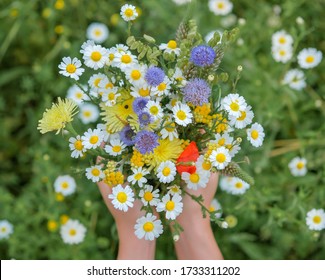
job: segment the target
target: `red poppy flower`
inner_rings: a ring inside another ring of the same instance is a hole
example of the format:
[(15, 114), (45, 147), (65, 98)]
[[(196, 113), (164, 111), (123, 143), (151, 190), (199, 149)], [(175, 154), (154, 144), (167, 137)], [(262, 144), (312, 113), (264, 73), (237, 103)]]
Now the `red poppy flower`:
[(186, 172), (192, 174), (196, 172), (196, 167), (197, 166), (193, 165), (197, 160), (199, 156), (199, 152), (197, 146), (195, 142), (191, 142), (185, 149), (181, 154), (177, 160), (176, 168), (177, 168), (178, 173)]

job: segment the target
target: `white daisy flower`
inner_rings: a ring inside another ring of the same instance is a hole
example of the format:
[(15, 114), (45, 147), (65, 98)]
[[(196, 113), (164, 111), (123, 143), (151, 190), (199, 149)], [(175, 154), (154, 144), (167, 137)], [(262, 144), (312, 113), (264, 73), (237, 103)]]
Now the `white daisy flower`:
[(283, 30), (275, 32), (272, 36), (272, 44), (273, 46), (282, 47), (291, 47), (293, 43), (293, 37), (286, 32), (286, 31)]
[(119, 68), (123, 71), (126, 71), (127, 68), (133, 66), (133, 64), (137, 64), (138, 62), (136, 56), (135, 56), (128, 51), (129, 52), (125, 52), (119, 53), (120, 52), (115, 53), (114, 58), (114, 65)]
[(168, 160), (161, 163), (158, 167), (156, 172), (157, 176), (158, 177), (160, 182), (165, 183), (169, 183), (173, 181), (175, 177), (176, 173), (176, 168), (175, 164), (171, 161)]
[(84, 54), (86, 48), (88, 47), (95, 46), (95, 42), (92, 40), (88, 40), (81, 45), (80, 53)]
[(110, 80), (106, 75), (105, 78), (101, 79), (98, 85), (100, 89), (112, 89), (114, 86), (116, 82), (116, 81), (115, 77), (111, 77)]
[(315, 230), (319, 231), (325, 229), (325, 213), (323, 209), (313, 209), (309, 211), (306, 216), (306, 223), (310, 230)]
[(89, 99), (89, 98), (85, 92), (87, 91), (87, 90), (86, 86), (82, 86), (82, 88), (76, 85), (74, 85), (70, 87), (67, 92), (67, 98), (69, 98), (73, 100), (78, 104), (80, 104), (84, 101), (90, 100)]
[(247, 129), (247, 138), (254, 147), (258, 147), (262, 145), (264, 140), (265, 135), (263, 127), (259, 124), (258, 123), (254, 123), (251, 127), (252, 128)]
[(223, 192), (224, 191), (228, 193), (231, 193), (232, 183), (234, 181), (234, 177), (228, 176), (222, 176), (220, 180), (220, 188)]
[(215, 136), (215, 140), (211, 141), (217, 143), (217, 147), (221, 147), (223, 146), (227, 148), (228, 150), (231, 145), (232, 145), (233, 141), (234, 140), (232, 136), (230, 136), (227, 132), (222, 134), (217, 133)]
[(148, 85), (145, 81), (142, 82), (138, 84), (133, 84), (135, 85), (131, 86), (131, 90), (130, 94), (134, 97), (150, 97), (151, 93), (151, 91)]
[(160, 119), (164, 116), (163, 111), (159, 102), (157, 101), (149, 100), (144, 110), (150, 114), (153, 118), (155, 121)]
[(231, 13), (233, 6), (232, 2), (231, 2), (228, 0), (209, 0), (208, 6), (209, 6), (210, 11), (214, 13), (216, 15), (226, 15), (230, 13)]
[(126, 145), (119, 139), (112, 139), (110, 142), (110, 144), (105, 146), (105, 150), (109, 155), (114, 156), (121, 155), (124, 150), (126, 147)]
[(247, 105), (245, 99), (237, 93), (231, 93), (224, 97), (223, 99), (221, 103), (221, 104), (223, 107), (228, 113), (231, 116), (237, 117), (237, 118), (241, 116), (241, 111), (243, 111), (246, 109)]
[(87, 36), (88, 39), (92, 40), (97, 43), (102, 43), (107, 39), (109, 35), (109, 31), (108, 27), (104, 24), (103, 23), (93, 22), (88, 27), (86, 32)]
[(250, 187), (250, 185), (242, 180), (234, 176), (230, 186), (229, 192), (234, 195), (241, 195), (245, 193)]
[(207, 161), (205, 160), (203, 155), (200, 155), (198, 159), (197, 158), (196, 167), (198, 169), (206, 172), (210, 172), (212, 165), (210, 161)]
[(239, 143), (235, 141), (235, 142), (232, 143), (234, 144), (228, 145), (226, 147), (229, 151), (229, 153), (232, 159), (241, 149), (240, 145)]
[(287, 62), (292, 58), (293, 52), (292, 47), (288, 46), (273, 46), (272, 49), (272, 55), (275, 61), (278, 62), (286, 63)]
[(307, 69), (313, 68), (317, 66), (321, 61), (322, 59), (322, 52), (314, 48), (308, 48), (300, 51), (297, 57), (299, 66), (302, 68)]
[(182, 197), (178, 194), (176, 194), (171, 197), (169, 196), (171, 195), (167, 194), (166, 195), (162, 197), (162, 201), (158, 203), (157, 208), (157, 212), (160, 212), (165, 211), (166, 213), (166, 219), (175, 220), (177, 216), (181, 213), (183, 208)]
[(113, 88), (105, 90), (102, 95), (102, 100), (105, 104), (106, 106), (110, 107), (115, 105), (118, 97), (122, 95), (116, 91), (118, 91), (118, 89), (117, 87), (113, 87)]
[(221, 218), (222, 214), (222, 209), (221, 205), (217, 199), (215, 197), (212, 201), (210, 206), (209, 209), (210, 212), (217, 211), (219, 212), (215, 213), (215, 217), (218, 219)]
[(128, 21), (132, 21), (136, 19), (138, 16), (138, 14), (136, 10), (136, 7), (132, 5), (126, 4), (121, 7), (121, 9), (120, 14), (123, 19), (124, 20), (128, 22)]
[(176, 126), (174, 122), (165, 122), (163, 127), (161, 131), (160, 130), (161, 136), (161, 138), (164, 139), (168, 138), (171, 142), (174, 139), (178, 139), (178, 133), (176, 129)]
[(240, 111), (240, 115), (239, 117), (231, 116), (230, 114), (229, 119), (229, 123), (231, 126), (235, 126), (235, 128), (241, 129), (252, 123), (252, 118), (253, 120), (254, 114), (252, 110), (251, 111), (252, 107), (249, 105), (242, 111)]
[(9, 221), (5, 220), (0, 220), (0, 240), (4, 239), (8, 239), (9, 237), (13, 232), (13, 228), (14, 228), (12, 224)]
[(77, 244), (82, 243), (84, 239), (87, 231), (86, 227), (77, 220), (69, 219), (65, 224), (61, 225), (60, 232), (61, 237), (64, 243), (69, 244)]
[(296, 177), (305, 176), (307, 172), (307, 160), (304, 158), (298, 157), (296, 157), (292, 159), (288, 165), (290, 170), (291, 174)]
[(107, 50), (101, 46), (99, 45), (96, 45), (92, 46), (88, 46), (85, 48), (83, 57), (86, 66), (95, 70), (99, 69), (104, 67), (107, 59)]
[(141, 85), (145, 82), (144, 78), (145, 72), (146, 74), (147, 67), (146, 65), (142, 65), (135, 63), (130, 66), (130, 67), (125, 69), (125, 74), (127, 79), (132, 85), (136, 84), (140, 84)]
[(176, 185), (172, 185), (172, 186), (167, 187), (168, 191), (167, 194), (170, 194), (172, 196), (176, 194), (177, 194), (181, 195), (182, 191), (180, 187), (181, 186)]
[(82, 146), (83, 144), (86, 149), (95, 149), (98, 147), (99, 147), (103, 140), (103, 134), (101, 130), (99, 129), (95, 129), (93, 130), (89, 128), (84, 134), (81, 138), (82, 140)]
[(105, 175), (103, 171), (101, 170), (101, 166), (99, 165), (95, 165), (88, 168), (86, 168), (86, 175), (87, 179), (92, 180), (93, 183), (98, 182), (105, 177)]
[(177, 47), (177, 42), (174, 40), (170, 40), (167, 44), (165, 43), (160, 44), (159, 49), (164, 50), (164, 52), (169, 53), (174, 53), (176, 56), (180, 54), (180, 48)]
[(95, 90), (97, 92), (99, 90), (100, 86), (99, 86), (101, 81), (107, 79), (107, 76), (106, 75), (101, 73), (96, 73), (98, 74), (94, 74), (89, 78), (88, 83), (91, 89)]
[(137, 168), (133, 168), (131, 169), (133, 173), (132, 175), (128, 176), (127, 181), (133, 185), (137, 184), (136, 183), (142, 188), (143, 186), (147, 181), (148, 180), (144, 177), (151, 172), (147, 171), (149, 170), (144, 169), (141, 167)]
[(165, 96), (169, 95), (171, 87), (171, 82), (167, 76), (165, 76), (164, 81), (157, 86), (152, 89), (154, 95), (158, 96), (162, 96), (165, 95)]
[(209, 157), (209, 161), (210, 160), (212, 165), (218, 169), (221, 170), (225, 168), (231, 160), (231, 157), (229, 153), (229, 150), (224, 147), (220, 147), (215, 150), (214, 149)]
[(206, 172), (199, 169), (197, 169), (196, 172), (195, 172), (191, 174), (187, 172), (182, 172), (181, 177), (186, 183), (187, 184), (187, 188), (190, 189), (196, 190), (199, 188), (204, 188), (206, 187), (210, 177), (210, 172)]
[(80, 111), (78, 115), (81, 120), (83, 124), (87, 124), (92, 123), (97, 121), (99, 117), (99, 110), (97, 106), (93, 104), (89, 103), (82, 103), (84, 104), (80, 104)]
[(112, 188), (112, 192), (113, 193), (108, 196), (109, 199), (112, 199), (112, 203), (114, 207), (114, 208), (127, 212), (129, 207), (132, 208), (133, 206), (134, 198), (134, 194), (132, 190), (128, 185), (124, 188), (120, 184)]
[(139, 195), (144, 206), (150, 205), (151, 206), (157, 206), (160, 200), (159, 199), (159, 189), (153, 190), (153, 186), (151, 185), (145, 185), (143, 189), (140, 190)]
[(151, 213), (147, 213), (146, 216), (140, 217), (142, 218), (137, 219), (136, 224), (134, 227), (135, 231), (135, 235), (140, 239), (144, 238), (145, 240), (149, 240), (151, 241), (160, 236), (163, 232), (163, 228), (161, 220), (155, 220), (158, 218)]
[(175, 71), (172, 77), (171, 76), (172, 81), (179, 84), (179, 86), (185, 86), (186, 82), (186, 80), (183, 73), (182, 74), (182, 70), (178, 67), (176, 67)]
[(176, 123), (182, 126), (186, 126), (192, 122), (193, 115), (192, 115), (190, 107), (188, 105), (178, 102), (172, 109), (173, 115)]
[(72, 158), (78, 158), (83, 156), (86, 150), (82, 143), (81, 136), (79, 135), (77, 135), (75, 139), (75, 137), (70, 137), (69, 140), (69, 147), (72, 152), (71, 155)]
[(79, 80), (79, 78), (85, 70), (82, 68), (81, 67), (82, 64), (80, 60), (76, 58), (71, 59), (70, 57), (63, 57), (62, 61), (59, 65), (58, 68), (62, 70), (59, 71), (59, 73), (67, 77), (70, 77), (76, 80)]
[(306, 87), (306, 84), (304, 72), (298, 69), (290, 69), (285, 75), (283, 79), (282, 83), (285, 84), (289, 85), (289, 87), (295, 90), (301, 90)]
[(57, 177), (54, 182), (54, 188), (56, 193), (60, 193), (64, 196), (68, 196), (72, 194), (76, 191), (76, 183), (74, 179), (74, 178), (69, 175), (63, 175)]
[(103, 137), (103, 141), (106, 142), (107, 142), (111, 135), (111, 133), (109, 131), (109, 127), (105, 124), (100, 123), (99, 125), (98, 123), (96, 128), (101, 130)]

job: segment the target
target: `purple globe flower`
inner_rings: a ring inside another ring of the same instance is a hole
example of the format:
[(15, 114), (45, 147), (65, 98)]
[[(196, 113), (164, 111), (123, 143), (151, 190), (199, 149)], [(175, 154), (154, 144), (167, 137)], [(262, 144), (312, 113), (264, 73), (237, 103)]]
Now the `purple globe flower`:
[(206, 103), (208, 103), (208, 100), (211, 93), (211, 89), (210, 87), (205, 80), (199, 78), (195, 78), (190, 80), (189, 80), (186, 85), (182, 90), (184, 96), (184, 100), (191, 103), (196, 106), (201, 106)]
[(193, 48), (190, 55), (190, 61), (195, 65), (201, 67), (209, 66), (213, 64), (214, 60), (215, 60), (216, 54), (213, 48), (208, 46), (202, 45), (200, 45)]
[(149, 85), (155, 87), (162, 83), (164, 80), (165, 75), (164, 71), (160, 68), (155, 66), (151, 66), (147, 71), (145, 75), (145, 79)]
[(146, 126), (152, 122), (153, 120), (152, 116), (147, 112), (140, 112), (138, 115), (139, 123), (140, 121), (140, 126), (142, 127)]
[(132, 106), (135, 113), (138, 115), (141, 113), (146, 106), (149, 100), (147, 98), (141, 97), (137, 97), (133, 102)]
[(152, 152), (156, 146), (157, 147), (159, 145), (158, 140), (159, 139), (158, 135), (152, 132), (144, 130), (138, 132), (135, 138), (135, 146), (138, 151), (142, 154), (144, 154)]
[(134, 132), (129, 125), (128, 125), (124, 127), (120, 133), (120, 136), (121, 140), (125, 145), (130, 146), (134, 145), (135, 142), (134, 137), (135, 139), (135, 134)]

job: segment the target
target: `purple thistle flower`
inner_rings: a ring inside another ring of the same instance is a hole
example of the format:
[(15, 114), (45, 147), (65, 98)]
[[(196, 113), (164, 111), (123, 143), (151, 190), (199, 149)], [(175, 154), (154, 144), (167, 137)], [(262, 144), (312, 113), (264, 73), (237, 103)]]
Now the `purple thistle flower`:
[(129, 125), (128, 125), (124, 127), (120, 133), (120, 137), (122, 142), (126, 145), (129, 146), (134, 145), (135, 142), (134, 137), (135, 139), (135, 134), (134, 132)]
[(216, 54), (213, 48), (208, 46), (202, 45), (200, 45), (193, 48), (190, 55), (190, 61), (195, 65), (201, 67), (209, 66), (213, 64), (214, 60), (215, 60)]
[(199, 78), (195, 78), (190, 80), (189, 80), (186, 85), (182, 90), (184, 96), (184, 100), (191, 103), (196, 106), (201, 106), (206, 103), (208, 103), (208, 100), (211, 93), (211, 89), (210, 87), (205, 80)]
[(164, 80), (165, 75), (164, 71), (160, 68), (155, 66), (151, 66), (147, 71), (145, 75), (145, 79), (149, 85), (155, 87), (162, 83)]
[(158, 135), (152, 132), (144, 130), (138, 132), (135, 138), (135, 146), (138, 151), (142, 154), (144, 154), (152, 152), (156, 146), (157, 147), (159, 145), (158, 140), (159, 139)]
[(146, 106), (148, 102), (148, 99), (143, 97), (137, 97), (133, 102), (132, 106), (135, 113), (138, 115), (141, 113)]
[(138, 117), (140, 124), (141, 127), (146, 126), (152, 122), (153, 120), (152, 116), (147, 112), (140, 112), (138, 115)]

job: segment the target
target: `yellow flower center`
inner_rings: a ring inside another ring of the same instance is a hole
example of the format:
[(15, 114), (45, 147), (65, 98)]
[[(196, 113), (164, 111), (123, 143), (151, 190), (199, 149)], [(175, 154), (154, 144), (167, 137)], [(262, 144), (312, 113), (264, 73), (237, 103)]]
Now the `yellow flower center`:
[(154, 224), (151, 222), (146, 222), (145, 224), (144, 222), (143, 229), (145, 232), (149, 232), (153, 231), (154, 228)]
[(259, 134), (257, 130), (252, 130), (251, 133), (251, 137), (255, 140), (258, 138)]
[(108, 98), (110, 101), (115, 100), (115, 94), (113, 93), (109, 93), (108, 96)]
[(280, 56), (284, 56), (286, 53), (286, 51), (284, 50), (280, 50), (279, 53)]
[(73, 74), (71, 73), (75, 73), (76, 69), (76, 66), (73, 64), (69, 64), (66, 66), (66, 70), (67, 72)]
[(97, 29), (94, 31), (95, 36), (100, 36), (102, 34), (101, 30)]
[(158, 107), (156, 106), (152, 106), (149, 111), (151, 111), (149, 112), (153, 115), (157, 115), (159, 111)]
[(176, 115), (177, 115), (178, 119), (183, 120), (187, 119), (186, 118), (186, 113), (184, 111), (180, 110), (179, 110)]
[(224, 3), (220, 2), (218, 3), (217, 4), (217, 8), (220, 9), (224, 9)]
[(81, 92), (77, 92), (75, 96), (76, 96), (77, 99), (82, 99), (83, 95), (83, 93)]
[(243, 186), (242, 182), (237, 182), (235, 185), (235, 186), (237, 189), (241, 189)]
[(173, 132), (175, 129), (175, 123), (169, 123), (165, 129), (169, 132)]
[(211, 166), (211, 163), (209, 162), (203, 162), (202, 166), (204, 170), (210, 170)]
[(176, 49), (177, 48), (177, 44), (175, 40), (170, 40), (167, 45), (168, 48), (172, 49)]
[(85, 117), (90, 117), (91, 116), (91, 112), (89, 111), (84, 111), (83, 114)]
[(168, 201), (166, 204), (166, 210), (168, 211), (172, 211), (175, 207), (175, 203), (172, 201)]
[(313, 222), (317, 224), (321, 223), (322, 220), (320, 216), (314, 216), (313, 218)]
[(114, 60), (115, 57), (113, 53), (110, 53), (109, 55), (109, 59), (110, 61)]
[(62, 182), (61, 186), (63, 189), (67, 189), (69, 186), (70, 185), (66, 182)]
[(306, 62), (309, 63), (315, 62), (314, 61), (314, 57), (312, 56), (307, 56), (306, 58)]
[(72, 236), (76, 235), (77, 231), (74, 229), (70, 229), (69, 234)]
[(171, 169), (169, 167), (165, 167), (162, 171), (162, 174), (165, 176), (169, 176), (171, 172)]
[(107, 83), (105, 87), (106, 89), (111, 88), (112, 89), (113, 88), (113, 84), (109, 82), (110, 83)]
[(141, 72), (138, 70), (132, 70), (131, 74), (131, 78), (135, 80), (136, 80), (140, 79), (141, 75)]
[(210, 205), (209, 210), (211, 212), (215, 211), (215, 209), (212, 205), (211, 207)]
[(93, 53), (92, 51), (91, 58), (92, 60), (97, 62), (98, 61), (100, 60), (102, 56), (100, 52), (96, 51), (94, 51)]
[(113, 152), (117, 153), (121, 151), (121, 146), (113, 146), (112, 148)]
[(296, 166), (298, 169), (302, 169), (304, 167), (304, 163), (302, 162), (298, 162)]
[(175, 186), (171, 188), (172, 192), (177, 193), (178, 193), (179, 190), (177, 186)]
[(234, 111), (238, 111), (239, 110), (239, 106), (238, 103), (234, 102), (233, 101), (230, 105), (231, 110)]
[(125, 192), (120, 192), (116, 195), (118, 196), (116, 197), (119, 202), (121, 203), (125, 203), (127, 200), (127, 196)]
[(75, 149), (80, 151), (81, 150), (83, 149), (82, 141), (80, 140), (76, 140), (78, 141), (75, 141), (74, 145)]
[(123, 56), (122, 54), (121, 60), (122, 62), (127, 64), (131, 62), (131, 57), (129, 55), (125, 54)]
[(164, 83), (162, 83), (158, 85), (158, 90), (160, 91), (164, 91), (166, 89), (167, 85)]
[(125, 16), (130, 17), (132, 17), (134, 13), (132, 9), (129, 8), (124, 11)]
[(226, 156), (224, 154), (220, 153), (216, 155), (216, 161), (220, 163), (222, 163), (226, 160)]
[(137, 180), (140, 180), (143, 176), (143, 174), (142, 173), (138, 173), (133, 177)]
[(189, 178), (192, 183), (198, 183), (200, 178), (198, 174), (196, 173), (194, 173), (190, 175), (190, 178)]
[(100, 170), (96, 168), (94, 168), (94, 170), (93, 168), (91, 172), (92, 174), (92, 175), (97, 177), (98, 176), (100, 175)]
[(94, 135), (90, 137), (89, 142), (92, 144), (96, 144), (98, 142), (99, 138), (98, 136)]
[(149, 96), (149, 89), (146, 89), (142, 88), (140, 89), (139, 90), (139, 95), (143, 97)]
[(145, 191), (143, 198), (148, 202), (152, 200), (153, 198), (153, 196), (151, 192), (147, 191), (146, 193)]
[(236, 119), (239, 121), (243, 121), (246, 117), (246, 111), (239, 111), (241, 112), (241, 116)]
[(286, 42), (286, 41), (285, 37), (280, 37), (279, 40), (280, 45), (281, 44), (285, 44)]
[(225, 145), (225, 138), (220, 138), (222, 139), (218, 140), (218, 145), (223, 146)]
[(1, 233), (2, 231), (3, 233), (7, 231), (8, 230), (4, 227), (2, 227), (1, 229)]
[(99, 84), (101, 80), (101, 78), (96, 78), (94, 81), (94, 83), (95, 87), (99, 87)]

